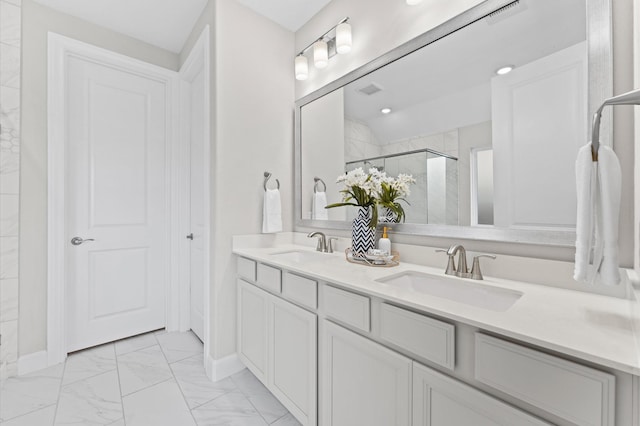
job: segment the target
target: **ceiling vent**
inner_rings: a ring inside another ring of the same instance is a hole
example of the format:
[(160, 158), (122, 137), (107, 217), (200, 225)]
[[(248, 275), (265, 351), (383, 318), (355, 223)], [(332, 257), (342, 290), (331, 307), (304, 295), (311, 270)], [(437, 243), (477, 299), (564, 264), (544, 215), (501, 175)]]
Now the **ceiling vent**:
[(503, 20), (511, 17), (527, 8), (524, 0), (517, 0), (511, 3), (510, 3), (486, 16), (486, 19), (489, 24), (492, 25)]
[(374, 94), (383, 90), (380, 86), (375, 83), (372, 83), (368, 85), (359, 89), (357, 89), (357, 91), (365, 95), (369, 96)]

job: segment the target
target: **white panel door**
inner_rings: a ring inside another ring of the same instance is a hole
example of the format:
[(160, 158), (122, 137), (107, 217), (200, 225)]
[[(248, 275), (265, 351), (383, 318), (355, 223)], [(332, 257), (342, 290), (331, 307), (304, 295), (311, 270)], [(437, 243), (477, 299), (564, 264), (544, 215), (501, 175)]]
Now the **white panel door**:
[(587, 143), (587, 84), (586, 43), (581, 43), (515, 69), (507, 75), (494, 77), (492, 81), (492, 122), (494, 165), (499, 164), (494, 170), (494, 224), (499, 227), (522, 228), (570, 229), (575, 227), (576, 198), (574, 165), (579, 147)]
[(190, 131), (190, 230), (191, 234), (190, 255), (190, 328), (204, 342), (204, 277), (205, 259), (204, 255), (205, 227), (204, 183), (206, 178), (205, 173), (204, 143), (205, 131), (204, 127), (205, 91), (204, 70), (201, 70), (190, 84), (190, 118), (191, 122)]
[(65, 118), (67, 125), (66, 228), (69, 241), (74, 237), (93, 240), (77, 245), (67, 244), (66, 324), (68, 352), (156, 329), (165, 327), (165, 293), (168, 274), (165, 157), (168, 89), (164, 83), (146, 77), (140, 72), (134, 73), (70, 55), (68, 59)]

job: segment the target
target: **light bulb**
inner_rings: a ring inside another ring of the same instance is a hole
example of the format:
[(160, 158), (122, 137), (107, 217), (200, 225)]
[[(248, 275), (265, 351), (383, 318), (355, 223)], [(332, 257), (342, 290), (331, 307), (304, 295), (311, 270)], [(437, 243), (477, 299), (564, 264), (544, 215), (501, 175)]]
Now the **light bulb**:
[(391, 111), (391, 109), (387, 107), (383, 108), (381, 110), (382, 115), (383, 114), (389, 114)]
[(350, 52), (352, 44), (352, 40), (351, 25), (346, 22), (339, 24), (336, 28), (336, 49), (337, 53), (342, 54)]
[(499, 75), (503, 75), (507, 74), (512, 71), (515, 67), (512, 65), (509, 65), (502, 67), (495, 71), (496, 74)]
[(308, 67), (308, 61), (305, 56), (301, 54), (295, 58), (295, 78), (298, 80), (307, 80), (309, 72)]
[(313, 45), (313, 49), (314, 63), (315, 67), (320, 69), (325, 68), (328, 64), (328, 47), (326, 42), (322, 40), (317, 40)]

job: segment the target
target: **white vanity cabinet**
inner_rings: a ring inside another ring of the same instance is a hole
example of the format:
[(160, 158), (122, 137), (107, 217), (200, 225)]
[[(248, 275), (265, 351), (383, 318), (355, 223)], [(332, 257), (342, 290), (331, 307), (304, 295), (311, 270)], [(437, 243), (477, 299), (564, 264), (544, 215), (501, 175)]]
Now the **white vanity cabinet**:
[(412, 360), (388, 349), (381, 345), (324, 319), (321, 347), (321, 366), (320, 370), (322, 397), (321, 425), (326, 426), (353, 426), (357, 425), (378, 426), (402, 426), (411, 424), (411, 378)]
[(311, 277), (245, 258), (238, 258), (238, 354), (241, 360), (303, 425), (340, 426), (446, 426), (469, 425), (537, 426), (557, 424), (563, 426), (640, 426), (640, 407), (635, 401), (640, 393), (640, 379), (537, 347), (412, 307), (369, 293), (360, 286), (356, 289), (335, 283), (318, 281), (318, 272)]
[[(237, 305), (238, 309), (237, 344), (238, 356), (245, 365), (279, 400), (304, 426), (313, 426), (317, 425), (317, 315), (264, 290), (260, 289), (257, 285), (279, 292), (280, 287), (273, 278), (280, 276), (280, 271), (274, 272), (272, 268), (258, 265), (257, 283), (251, 283), (241, 279), (237, 279)], [(268, 272), (270, 285), (264, 286), (265, 281), (260, 282), (260, 270)], [(246, 261), (238, 263), (246, 268)]]

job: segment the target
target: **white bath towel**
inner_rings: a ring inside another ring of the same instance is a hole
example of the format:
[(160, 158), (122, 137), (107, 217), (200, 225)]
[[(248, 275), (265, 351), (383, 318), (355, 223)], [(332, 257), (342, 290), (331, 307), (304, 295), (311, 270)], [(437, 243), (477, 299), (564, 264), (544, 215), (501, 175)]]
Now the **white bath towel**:
[(318, 192), (313, 193), (312, 200), (312, 219), (317, 220), (328, 220), (328, 212), (326, 208), (327, 202), (326, 192)]
[(278, 189), (268, 189), (264, 192), (263, 215), (263, 226), (262, 233), (272, 233), (281, 232), (283, 227), (282, 226), (281, 201), (280, 193)]
[(591, 155), (591, 145), (590, 143), (580, 149), (576, 163), (577, 202), (576, 249), (574, 279), (578, 281), (593, 283), (599, 282), (605, 285), (616, 285), (621, 281), (618, 266), (618, 228), (621, 193), (621, 172), (619, 160), (611, 148), (601, 145), (598, 152), (598, 161), (593, 163)]

